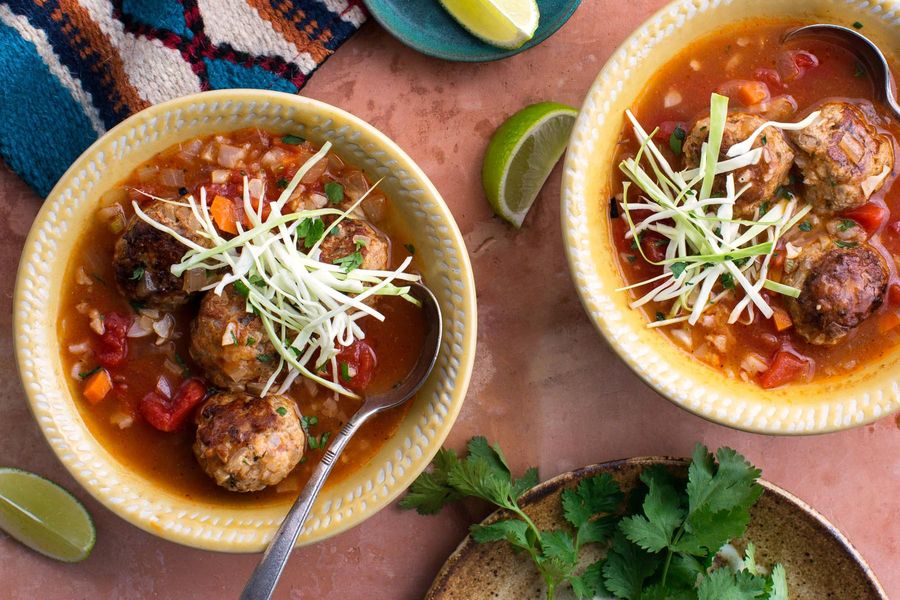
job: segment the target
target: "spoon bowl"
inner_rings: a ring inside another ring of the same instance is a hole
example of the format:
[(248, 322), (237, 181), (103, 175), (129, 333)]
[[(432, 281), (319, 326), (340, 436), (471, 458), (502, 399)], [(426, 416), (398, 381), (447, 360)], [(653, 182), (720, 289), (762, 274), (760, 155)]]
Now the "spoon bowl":
[(351, 438), (371, 416), (401, 405), (413, 397), (430, 375), (438, 355), (442, 337), (442, 319), (440, 307), (432, 292), (423, 284), (415, 283), (410, 285), (410, 295), (420, 303), (427, 329), (419, 359), (404, 380), (386, 392), (366, 397), (362, 406), (333, 439), (309, 480), (280, 526), (240, 596), (241, 600), (268, 600), (272, 595), (304, 523), (333, 466)]
[(856, 30), (837, 25), (827, 24), (815, 24), (794, 29), (784, 36), (784, 41), (813, 37), (829, 41), (850, 51), (859, 59), (863, 66), (872, 78), (876, 93), (892, 112), (894, 117), (900, 120), (900, 106), (897, 101), (894, 82), (891, 71), (885, 56), (873, 42)]

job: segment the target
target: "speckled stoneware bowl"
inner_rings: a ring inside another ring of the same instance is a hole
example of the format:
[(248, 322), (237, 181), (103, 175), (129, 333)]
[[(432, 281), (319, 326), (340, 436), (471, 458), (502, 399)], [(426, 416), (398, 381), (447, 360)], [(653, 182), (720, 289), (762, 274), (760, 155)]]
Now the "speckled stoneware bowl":
[(374, 178), (385, 178), (381, 186), (392, 201), (416, 248), (424, 278), (438, 299), (443, 312), (444, 337), (436, 367), (397, 431), (370, 463), (322, 493), (297, 544), (305, 544), (334, 535), (365, 520), (397, 497), (428, 464), (451, 428), (463, 402), (472, 369), (476, 336), (476, 309), (473, 277), (465, 246), (451, 213), (428, 178), (399, 147), (372, 126), (338, 108), (303, 97), (255, 90), (228, 90), (189, 96), (154, 106), (124, 121), (91, 146), (66, 173), (48, 197), (31, 230), (22, 255), (14, 300), (15, 340), (19, 371), (34, 415), (56, 454), (77, 480), (102, 503), (128, 521), (152, 533), (183, 544), (217, 551), (246, 552), (263, 550), (290, 505), (286, 504), (242, 509), (189, 500), (174, 495), (142, 478), (112, 456), (88, 431), (69, 389), (58, 349), (57, 320), (63, 276), (76, 240), (94, 213), (98, 197), (143, 162), (173, 144), (198, 136), (253, 126), (301, 135), (320, 144), (330, 140), (339, 154)]
[[(889, 600), (869, 567), (845, 537), (816, 511), (789, 493), (766, 481), (759, 481), (766, 490), (752, 510), (746, 539), (754, 542), (761, 565), (784, 563), (787, 572), (789, 591), (791, 600), (853, 599), (858, 600)], [(468, 536), (445, 563), (424, 600), (542, 600), (545, 596), (544, 585), (528, 557), (514, 553), (506, 543), (477, 544)], [(520, 504), (540, 528), (553, 530), (567, 527), (561, 508), (560, 496), (565, 489), (574, 488), (582, 478), (609, 473), (627, 494), (637, 485), (640, 473), (649, 466), (664, 465), (680, 475), (686, 475), (687, 461), (680, 459), (645, 457), (593, 465), (558, 476), (526, 492)], [(486, 524), (508, 517), (503, 511), (496, 511), (481, 523)], [(573, 600), (574, 596), (568, 587), (556, 595), (561, 600)], [(585, 557), (592, 561), (601, 558), (603, 553), (595, 550), (595, 555)]]
[(737, 21), (753, 18), (782, 18), (810, 23), (825, 22), (848, 25), (856, 21), (863, 23), (863, 32), (882, 48), (896, 65), (900, 32), (900, 0), (733, 0), (729, 1), (677, 0), (649, 19), (614, 53), (590, 89), (572, 134), (565, 164), (562, 187), (562, 227), (572, 275), (588, 314), (613, 348), (640, 377), (679, 406), (708, 419), (739, 429), (774, 434), (807, 434), (833, 431), (865, 424), (900, 409), (900, 347), (847, 376), (823, 379), (807, 384), (764, 390), (752, 383), (729, 379), (722, 373), (694, 359), (655, 330), (647, 329), (643, 314), (628, 307), (629, 295), (614, 291), (623, 285), (609, 234), (608, 200), (613, 194), (611, 184), (614, 150), (625, 112), (654, 73), (691, 42)]

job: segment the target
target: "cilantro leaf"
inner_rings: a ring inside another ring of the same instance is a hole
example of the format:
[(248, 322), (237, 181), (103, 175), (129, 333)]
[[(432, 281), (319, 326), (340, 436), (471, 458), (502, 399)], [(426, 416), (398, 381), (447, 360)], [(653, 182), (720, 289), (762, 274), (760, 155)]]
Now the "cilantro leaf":
[(342, 202), (344, 198), (344, 186), (337, 182), (332, 181), (325, 184), (324, 189), (326, 196), (331, 204), (338, 204)]
[(470, 529), (470, 533), (476, 542), (482, 543), (505, 540), (515, 547), (521, 549), (528, 550), (531, 546), (527, 538), (527, 532), (528, 526), (524, 521), (517, 519), (506, 519), (485, 526), (474, 524)]
[(333, 264), (340, 266), (346, 274), (356, 269), (360, 268), (363, 262), (361, 251), (357, 250), (350, 254), (334, 260)]
[(669, 483), (654, 477), (652, 472), (644, 472), (640, 478), (648, 485), (649, 490), (643, 504), (643, 510), (646, 516), (636, 515), (623, 519), (620, 525), (621, 530), (629, 540), (646, 550), (653, 552), (658, 552), (672, 545), (675, 532), (682, 524), (685, 515), (683, 510), (678, 503), (678, 493)]
[(723, 545), (732, 539), (741, 536), (749, 523), (749, 510), (738, 508), (731, 511), (712, 512), (706, 508), (690, 515), (685, 523), (684, 534), (671, 548), (677, 551), (703, 557), (714, 553)]
[(305, 249), (310, 248), (323, 237), (325, 228), (324, 223), (320, 217), (302, 219), (297, 228), (297, 236), (303, 240)]
[(596, 514), (610, 512), (616, 509), (622, 499), (623, 495), (619, 486), (609, 474), (604, 473), (600, 475), (583, 479), (575, 489), (568, 489), (563, 492), (561, 498), (564, 515), (567, 521), (577, 528), (580, 527)]
[(698, 600), (753, 600), (765, 597), (765, 578), (755, 576), (745, 570), (737, 572), (726, 568), (721, 568), (713, 571), (701, 581), (698, 590)]
[(785, 570), (783, 565), (779, 563), (773, 567), (767, 586), (769, 590), (768, 600), (788, 600), (788, 590)]
[(612, 545), (603, 568), (604, 581), (606, 588), (616, 596), (625, 600), (640, 600), (643, 587), (645, 580), (654, 574), (661, 562), (661, 556), (648, 553), (629, 541), (621, 532), (616, 532), (613, 538)]
[(539, 478), (538, 471), (534, 466), (526, 470), (522, 477), (514, 480), (513, 483), (511, 493), (514, 498), (518, 499), (526, 491), (539, 483)]
[(573, 576), (568, 579), (576, 596), (580, 600), (590, 599), (596, 597), (610, 595), (603, 582), (603, 561), (597, 561), (587, 567), (581, 576)]
[(416, 509), (419, 514), (436, 514), (447, 504), (463, 498), (461, 494), (448, 484), (448, 477), (449, 473), (459, 461), (455, 452), (451, 450), (446, 450), (442, 448), (438, 452), (433, 462), (433, 471), (422, 473), (412, 484), (407, 495), (398, 503), (402, 509)]
[(553, 531), (542, 532), (540, 539), (543, 557), (552, 561), (555, 561), (558, 566), (570, 572), (577, 565), (578, 555), (574, 540), (569, 532), (558, 530)]
[(693, 459), (689, 469), (687, 489), (689, 504), (689, 514), (706, 507), (713, 512), (728, 511), (738, 508), (750, 509), (762, 493), (762, 487), (756, 484), (761, 472), (755, 468), (742, 456), (730, 448), (720, 448), (717, 453), (718, 469), (713, 458), (705, 446), (697, 444), (693, 453)]

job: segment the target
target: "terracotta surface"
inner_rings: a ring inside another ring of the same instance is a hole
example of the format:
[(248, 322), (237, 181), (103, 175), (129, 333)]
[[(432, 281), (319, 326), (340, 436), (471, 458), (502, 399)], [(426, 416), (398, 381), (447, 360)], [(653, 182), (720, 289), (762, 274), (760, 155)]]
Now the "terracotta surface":
[[(479, 349), (469, 397), (448, 443), (458, 449), (471, 435), (482, 434), (501, 443), (516, 470), (536, 464), (544, 478), (586, 464), (639, 455), (687, 455), (695, 441), (736, 447), (763, 468), (766, 477), (816, 507), (849, 537), (877, 573), (889, 596), (900, 598), (900, 520), (895, 518), (900, 506), (900, 422), (894, 418), (844, 433), (793, 439), (745, 434), (705, 422), (677, 408), (648, 388), (609, 350), (584, 316), (567, 273), (559, 226), (559, 170), (555, 171), (522, 232), (514, 232), (491, 215), (480, 190), (480, 160), (488, 136), (504, 118), (526, 103), (550, 99), (577, 105), (613, 48), (664, 2), (657, 0), (614, 3), (588, 0), (560, 32), (541, 46), (503, 62), (480, 65), (453, 65), (415, 54), (369, 24), (315, 75), (304, 93), (346, 109), (371, 122), (399, 143), (428, 173), (455, 214), (472, 254), (479, 295)], [(78, 489), (51, 452), (30, 415), (12, 362), (11, 297), (20, 248), (40, 200), (12, 174), (0, 171), (0, 201), (2, 272), (0, 279), (0, 345), (6, 358), (0, 367), (0, 464), (30, 469), (66, 485), (85, 501), (97, 524), (98, 542), (87, 563), (61, 565), (33, 553), (0, 534), (0, 596), (7, 598), (235, 598), (258, 557), (211, 554), (163, 542), (119, 520)], [(295, 553), (280, 586), (277, 598), (421, 599), (441, 565), (464, 536), (468, 525), (488, 513), (485, 507), (465, 505), (428, 519), (390, 507), (352, 531)]]

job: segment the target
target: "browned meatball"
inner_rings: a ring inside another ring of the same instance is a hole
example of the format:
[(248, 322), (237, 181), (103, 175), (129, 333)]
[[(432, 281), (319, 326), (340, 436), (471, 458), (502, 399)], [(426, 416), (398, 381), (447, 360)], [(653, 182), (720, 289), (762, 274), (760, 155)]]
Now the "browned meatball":
[(354, 219), (345, 219), (338, 224), (336, 234), (327, 234), (320, 245), (321, 254), (319, 258), (321, 262), (336, 264), (340, 259), (353, 255), (358, 249), (362, 257), (362, 261), (358, 268), (370, 270), (385, 270), (389, 264), (390, 248), (388, 239), (365, 221)]
[(802, 130), (788, 133), (799, 149), (796, 161), (803, 174), (806, 189), (805, 198), (820, 212), (839, 212), (865, 204), (873, 193), (883, 185), (883, 180), (875, 183), (886, 167), (889, 173), (893, 168), (894, 160), (892, 143), (888, 137), (878, 132), (858, 107), (845, 102), (832, 102), (820, 106), (821, 115), (814, 124)]
[[(769, 126), (757, 138), (752, 147), (763, 149), (762, 156), (757, 164), (748, 166), (733, 172), (737, 191), (749, 182), (752, 186), (742, 194), (736, 203), (735, 212), (739, 217), (750, 218), (755, 216), (756, 209), (762, 202), (773, 198), (778, 187), (786, 182), (794, 158), (794, 154), (781, 131)], [(727, 116), (720, 153), (720, 159), (724, 159), (727, 152), (733, 145), (747, 140), (757, 128), (765, 123), (764, 119), (756, 115), (734, 111)], [(683, 149), (688, 168), (697, 168), (700, 163), (702, 144), (707, 141), (709, 133), (709, 118), (705, 118), (696, 123), (685, 141)], [(724, 193), (725, 187), (725, 177), (719, 176), (715, 180), (714, 191), (719, 194)]]
[(207, 379), (218, 387), (233, 390), (243, 390), (248, 384), (265, 382), (273, 373), (278, 363), (278, 357), (258, 316), (246, 311), (246, 300), (231, 286), (227, 286), (219, 296), (213, 291), (208, 291), (201, 302), (200, 311), (191, 326), (190, 355), (204, 370)]
[[(135, 215), (131, 220), (122, 236), (116, 243), (113, 257), (117, 284), (124, 295), (152, 307), (173, 308), (186, 303), (190, 294), (184, 290), (183, 277), (177, 277), (171, 273), (171, 267), (181, 261), (188, 248), (169, 234), (156, 229)], [(160, 201), (156, 201), (141, 209), (152, 219), (171, 228), (184, 237), (205, 247), (211, 247), (211, 242), (199, 234), (200, 226), (190, 208)]]
[(269, 395), (261, 398), (242, 393), (220, 392), (209, 397), (198, 411), (196, 416), (197, 430), (193, 451), (202, 468), (219, 485), (232, 491), (245, 492), (257, 491), (280, 482), (289, 474), (302, 458), (306, 442), (295, 403), (288, 398), (278, 395)]
[(795, 270), (784, 278), (784, 283), (799, 288), (801, 292), (798, 298), (789, 300), (788, 307), (798, 333), (811, 343), (819, 345), (835, 345), (881, 306), (888, 284), (888, 268), (882, 256), (868, 244), (849, 247), (839, 247), (827, 239), (804, 250)]

